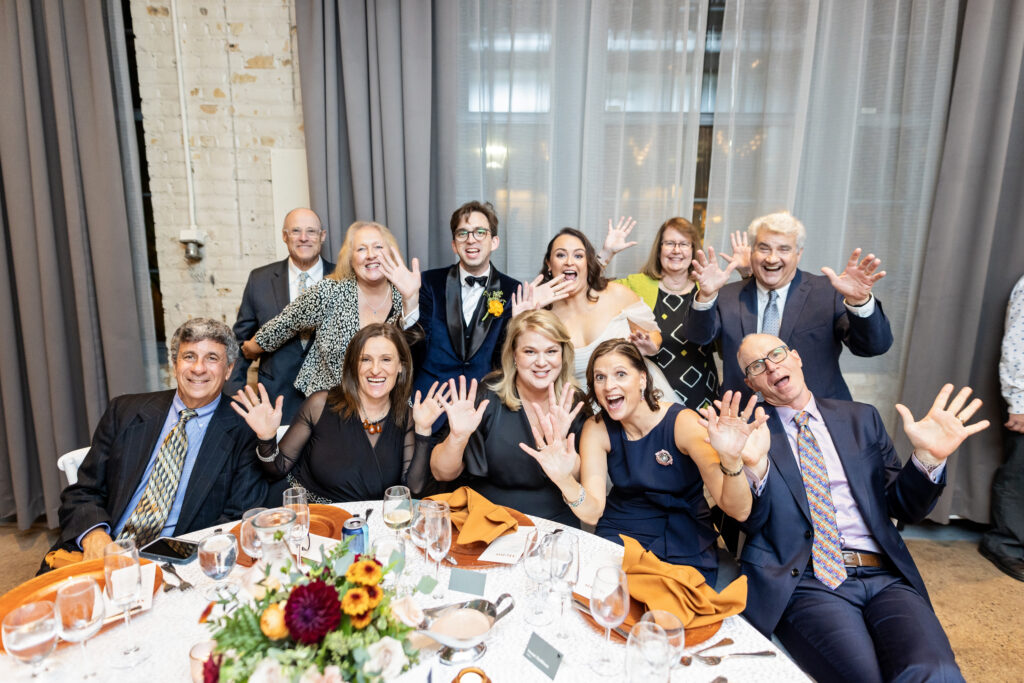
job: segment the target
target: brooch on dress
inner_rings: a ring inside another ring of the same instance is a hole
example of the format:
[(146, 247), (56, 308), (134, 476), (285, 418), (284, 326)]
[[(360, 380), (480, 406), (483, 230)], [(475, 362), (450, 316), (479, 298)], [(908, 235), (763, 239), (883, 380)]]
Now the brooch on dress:
[(669, 466), (673, 464), (673, 456), (666, 450), (662, 449), (655, 453), (655, 459), (658, 464), (664, 466)]

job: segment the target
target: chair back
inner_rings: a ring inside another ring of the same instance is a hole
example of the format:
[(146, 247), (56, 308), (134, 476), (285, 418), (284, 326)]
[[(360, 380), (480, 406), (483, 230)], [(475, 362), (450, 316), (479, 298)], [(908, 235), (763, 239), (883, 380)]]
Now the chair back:
[(59, 457), (57, 463), (58, 469), (64, 472), (69, 485), (77, 483), (77, 470), (91, 447), (88, 446), (70, 451)]

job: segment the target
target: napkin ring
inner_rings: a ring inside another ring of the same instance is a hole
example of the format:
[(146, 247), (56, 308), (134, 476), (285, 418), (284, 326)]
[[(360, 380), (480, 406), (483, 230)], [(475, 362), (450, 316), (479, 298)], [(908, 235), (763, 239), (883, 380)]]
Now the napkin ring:
[(656, 461), (659, 465), (666, 466), (671, 466), (674, 461), (673, 457), (667, 450), (663, 449), (655, 453), (654, 457)]

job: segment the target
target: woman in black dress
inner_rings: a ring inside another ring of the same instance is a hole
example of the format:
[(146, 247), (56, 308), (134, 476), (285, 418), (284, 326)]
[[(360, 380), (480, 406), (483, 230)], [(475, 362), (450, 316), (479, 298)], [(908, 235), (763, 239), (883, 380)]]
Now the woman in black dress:
[(457, 478), (494, 502), (525, 513), (579, 527), (579, 521), (537, 462), (520, 448), (519, 443), (535, 443), (545, 423), (578, 438), (587, 415), (583, 411), (582, 395), (573, 378), (573, 346), (567, 329), (554, 314), (544, 309), (520, 314), (510, 322), (502, 351), (502, 367), (484, 378), (479, 397), (475, 379), (467, 388), (464, 376), (458, 384), (451, 379), (449, 394), (441, 399), (448, 417), (448, 432), (444, 440), (433, 448), (429, 466), (438, 481), (451, 481)]
[(434, 385), (423, 401), (418, 391), (411, 412), (408, 401), (412, 385), (410, 351), (402, 333), (391, 324), (373, 323), (354, 334), (345, 354), (342, 383), (329, 390), (313, 393), (303, 404), (279, 444), (275, 438), (281, 419), (282, 397), (272, 403), (261, 383), (258, 397), (250, 386), (236, 393), (233, 406), (260, 438), (256, 453), (265, 472), (276, 478), (286, 476), (289, 483), (308, 489), (310, 502), (327, 503), (380, 499), (388, 487), (405, 483), (417, 495), (428, 484), (427, 468), (409, 472), (415, 449), (421, 450), (425, 461), (431, 444), (431, 426), (442, 411), (440, 401), (448, 390)]

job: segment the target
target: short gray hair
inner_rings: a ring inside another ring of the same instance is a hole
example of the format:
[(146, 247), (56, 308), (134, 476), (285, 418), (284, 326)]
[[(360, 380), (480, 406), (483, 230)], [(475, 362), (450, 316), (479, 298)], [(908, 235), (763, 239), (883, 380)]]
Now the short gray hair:
[(759, 230), (764, 229), (770, 232), (785, 235), (795, 235), (797, 249), (803, 249), (806, 238), (806, 231), (802, 222), (787, 211), (781, 211), (756, 218), (749, 225), (747, 230), (752, 248), (755, 244)]
[(184, 342), (198, 342), (206, 340), (211, 340), (223, 344), (226, 349), (227, 365), (232, 366), (239, 357), (239, 346), (235, 335), (230, 327), (223, 322), (210, 318), (199, 317), (190, 319), (177, 328), (171, 340), (170, 350), (172, 363), (176, 363), (180, 344)]

